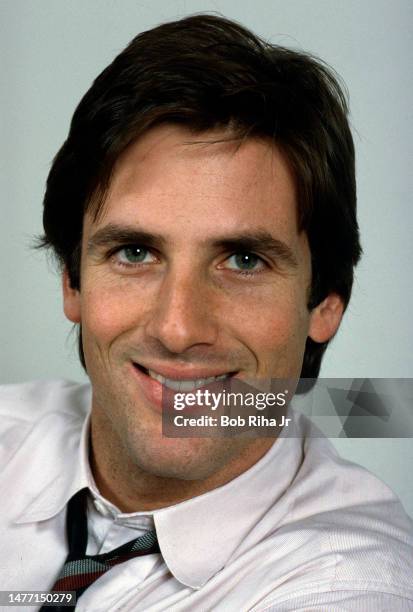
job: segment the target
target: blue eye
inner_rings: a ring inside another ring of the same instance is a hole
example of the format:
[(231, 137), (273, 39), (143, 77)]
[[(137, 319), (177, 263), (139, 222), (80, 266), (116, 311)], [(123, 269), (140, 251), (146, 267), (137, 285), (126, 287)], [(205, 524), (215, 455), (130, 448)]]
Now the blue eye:
[(228, 268), (239, 271), (244, 272), (256, 272), (262, 269), (264, 265), (262, 259), (257, 255), (253, 253), (249, 252), (241, 252), (234, 254), (228, 258)]
[(143, 263), (147, 263), (153, 261), (153, 257), (151, 253), (145, 248), (138, 245), (130, 245), (118, 250), (115, 256), (121, 264), (127, 265), (131, 265)]

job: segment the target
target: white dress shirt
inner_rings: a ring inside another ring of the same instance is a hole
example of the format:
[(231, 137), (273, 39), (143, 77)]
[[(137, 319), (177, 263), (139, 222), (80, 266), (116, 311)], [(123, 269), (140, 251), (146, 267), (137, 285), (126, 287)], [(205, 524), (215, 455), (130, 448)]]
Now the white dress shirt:
[(306, 437), (307, 420), (299, 416), (295, 422), (296, 436), (279, 438), (265, 456), (249, 470), (220, 488), (176, 505), (151, 512), (122, 513), (98, 493), (88, 462), (88, 415), (90, 407), (90, 386), (57, 381), (5, 386), (0, 389), (0, 570), (1, 590), (50, 590), (64, 563), (67, 552), (65, 533), (66, 504), (73, 494), (86, 485), (91, 491), (88, 504), (89, 554), (105, 552), (155, 527), (161, 553), (137, 557), (114, 567), (93, 583), (78, 600), (77, 612), (161, 612), (217, 612), (308, 611), (331, 612), (347, 610), (395, 612), (413, 610), (413, 525), (395, 495), (380, 481), (364, 469), (340, 458), (326, 438)]

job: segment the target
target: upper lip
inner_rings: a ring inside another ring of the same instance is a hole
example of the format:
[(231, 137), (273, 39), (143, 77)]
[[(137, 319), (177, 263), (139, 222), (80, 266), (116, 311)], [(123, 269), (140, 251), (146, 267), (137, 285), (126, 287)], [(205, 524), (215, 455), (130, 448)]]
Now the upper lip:
[(190, 364), (184, 367), (173, 366), (166, 364), (157, 364), (151, 365), (140, 362), (134, 362), (134, 365), (139, 366), (147, 370), (151, 370), (164, 377), (173, 380), (196, 380), (219, 376), (226, 374), (227, 375), (232, 375), (236, 372), (218, 368), (213, 370), (205, 367), (196, 367)]

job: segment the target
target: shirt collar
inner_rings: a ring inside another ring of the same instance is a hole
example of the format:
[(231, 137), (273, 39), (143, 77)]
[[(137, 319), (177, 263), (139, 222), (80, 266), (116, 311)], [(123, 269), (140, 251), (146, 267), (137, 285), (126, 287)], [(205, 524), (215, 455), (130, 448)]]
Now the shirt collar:
[[(271, 509), (272, 514), (271, 529), (275, 528), (288, 509), (279, 501), (291, 483), (302, 461), (302, 450), (300, 436), (291, 430), (296, 426), (294, 418), (287, 435), (282, 432), (265, 456), (248, 470), (225, 485), (199, 496), (175, 505), (150, 512), (131, 513), (123, 516), (131, 519), (145, 515), (153, 518), (162, 555), (171, 573), (182, 583), (192, 588), (200, 588), (235, 556), (259, 541), (263, 536), (258, 525), (261, 517)], [(64, 432), (61, 440), (55, 442), (60, 451), (56, 455), (60, 460), (52, 462), (51, 468), (43, 472), (36, 465), (36, 452), (33, 452), (33, 473), (37, 474), (33, 497), (15, 522), (22, 523), (47, 520), (61, 512), (71, 497), (82, 488), (88, 487), (94, 497), (100, 499), (119, 517), (120, 511), (100, 495), (94, 482), (89, 465), (89, 444), (90, 412), (83, 422)]]
[[(30, 488), (30, 474), (31, 470), (36, 475), (33, 481), (36, 487), (32, 498), (17, 518), (15, 523), (24, 523), (41, 521), (49, 519), (61, 512), (73, 495), (81, 489), (88, 486), (86, 466), (88, 462), (87, 454), (90, 420), (90, 412), (81, 421), (77, 420), (67, 423), (66, 427), (62, 427), (61, 418), (69, 419), (66, 414), (59, 416), (59, 425), (56, 429), (56, 436), (53, 435), (53, 415), (48, 415), (51, 420), (49, 428), (45, 428), (46, 423), (41, 423), (50, 436), (48, 440), (55, 445), (56, 449), (55, 453), (49, 451), (49, 459), (46, 470), (42, 461), (37, 464), (39, 452), (32, 452), (33, 462), (27, 476), (28, 485)], [(40, 443), (44, 443), (45, 435), (44, 430)]]
[(299, 436), (293, 433), (290, 425), (288, 435), (282, 435), (277, 439), (265, 456), (248, 470), (225, 485), (209, 492), (176, 505), (155, 511), (154, 518), (160, 548), (164, 559), (170, 570), (181, 583), (196, 589), (201, 587), (233, 558), (259, 541), (264, 535), (259, 524), (261, 518), (271, 510), (272, 516), (269, 529), (274, 530), (289, 508), (279, 502), (294, 478), (303, 459), (301, 442)]

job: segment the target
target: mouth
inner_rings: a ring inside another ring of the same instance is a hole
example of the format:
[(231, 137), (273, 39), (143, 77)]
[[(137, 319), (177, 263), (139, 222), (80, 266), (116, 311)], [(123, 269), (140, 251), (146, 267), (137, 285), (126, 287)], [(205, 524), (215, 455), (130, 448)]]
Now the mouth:
[(237, 372), (231, 372), (207, 376), (190, 378), (186, 375), (178, 378), (177, 376), (173, 378), (169, 376), (168, 377), (154, 370), (137, 363), (133, 363), (134, 367), (147, 376), (164, 386), (174, 391), (181, 392), (190, 392), (206, 386), (213, 383), (224, 381), (234, 376)]

